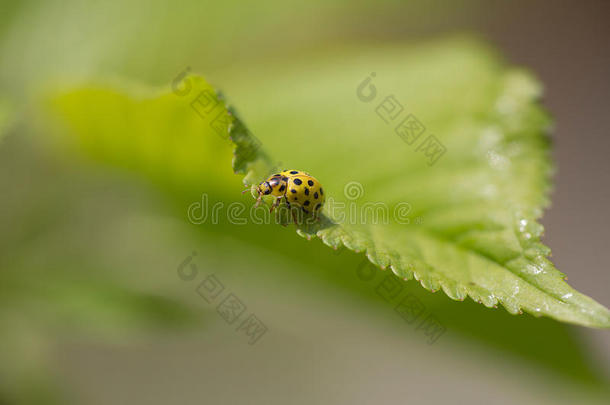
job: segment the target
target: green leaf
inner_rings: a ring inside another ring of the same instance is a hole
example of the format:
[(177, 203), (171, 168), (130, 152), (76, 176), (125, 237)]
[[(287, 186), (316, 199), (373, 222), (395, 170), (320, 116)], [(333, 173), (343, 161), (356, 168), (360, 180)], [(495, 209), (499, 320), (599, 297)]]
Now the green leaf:
[[(264, 100), (249, 100), (247, 94), (264, 94), (260, 88), (247, 86), (234, 97), (251, 109), (252, 125), (281, 161), (292, 160), (287, 166), (309, 171), (324, 182), (328, 194), (347, 208), (340, 210), (326, 207), (326, 218), (315, 225), (301, 225), (297, 232), (307, 237), (316, 236), (333, 249), (343, 245), (352, 250), (364, 252), (370, 261), (406, 280), (415, 278), (429, 291), (443, 290), (451, 299), (462, 300), (468, 297), (489, 307), (501, 304), (511, 313), (527, 312), (537, 316), (544, 315), (563, 321), (594, 327), (610, 327), (610, 314), (606, 308), (571, 288), (548, 259), (550, 250), (539, 241), (544, 229), (536, 222), (547, 204), (551, 166), (547, 133), (551, 121), (538, 103), (541, 92), (540, 85), (528, 72), (506, 66), (486, 49), (467, 41), (457, 40), (422, 48), (370, 51), (367, 56), (348, 54), (343, 61), (321, 66), (303, 81), (303, 71), (270, 72), (275, 79), (265, 91), (279, 101), (266, 109)], [(407, 114), (413, 114), (427, 129), (412, 146), (403, 142), (393, 129)], [(362, 102), (356, 96), (356, 88), (369, 74), (363, 60), (374, 66), (376, 75), (371, 82), (377, 92), (374, 102)], [(393, 122), (387, 123), (375, 113), (385, 98), (392, 95), (406, 109)], [(433, 165), (418, 148), (433, 133), (447, 150)], [(376, 219), (370, 207), (381, 207)], [(404, 209), (408, 215), (397, 218), (398, 209)], [(385, 224), (381, 213), (388, 213), (389, 221)]]
[[(543, 228), (536, 222), (548, 202), (550, 165), (547, 131), (551, 122), (538, 103), (541, 87), (527, 72), (505, 66), (492, 51), (471, 40), (455, 39), (417, 47), (382, 47), (330, 53), (315, 59), (294, 60), (292, 65), (250, 67), (247, 73), (218, 72), (226, 91), (245, 113), (256, 138), (233, 112), (226, 115), (228, 132), (220, 136), (211, 129), (212, 114), (196, 115), (192, 104), (203, 90), (212, 90), (203, 79), (190, 75), (183, 83), (188, 94), (165, 94), (142, 97), (100, 88), (85, 88), (55, 98), (54, 106), (95, 156), (144, 173), (156, 180), (174, 181), (191, 190), (232, 183), (219, 168), (226, 162), (224, 138), (229, 135), (235, 144), (234, 171), (245, 174), (245, 185), (260, 182), (279, 165), (309, 171), (322, 182), (328, 199), (321, 222), (298, 225), (298, 233), (309, 238), (316, 236), (333, 248), (343, 246), (366, 255), (370, 261), (406, 280), (416, 278), (427, 290), (441, 290), (457, 301), (469, 297), (491, 308), (501, 303), (513, 315), (522, 311), (567, 322), (596, 327), (610, 327), (610, 314), (606, 308), (571, 288), (547, 258), (551, 251), (539, 241)], [(398, 123), (410, 113), (425, 127), (425, 132), (410, 145), (394, 132)], [(377, 113), (381, 102), (391, 95), (405, 108), (399, 117), (387, 124)], [(421, 150), (429, 135), (434, 135), (447, 151), (434, 162)], [(357, 96), (357, 89), (373, 71), (376, 94), (372, 101)], [(161, 142), (163, 155), (146, 152), (158, 151)]]
[(130, 171), (141, 173), (161, 185), (173, 184), (184, 191), (215, 187), (223, 188), (224, 184), (239, 183), (230, 173), (212, 175), (219, 167), (228, 166), (232, 163), (227, 153), (232, 149), (228, 129), (233, 119), (226, 114), (225, 104), (217, 99), (214, 89), (201, 78), (189, 77), (187, 89), (175, 88), (173, 92), (151, 92), (128, 84), (128, 91), (97, 83), (85, 86), (62, 94), (60, 98), (51, 101), (50, 107), (61, 116), (70, 118), (66, 121), (72, 133), (83, 135), (73, 139), (55, 138), (71, 147), (77, 139), (80, 147), (107, 162)]

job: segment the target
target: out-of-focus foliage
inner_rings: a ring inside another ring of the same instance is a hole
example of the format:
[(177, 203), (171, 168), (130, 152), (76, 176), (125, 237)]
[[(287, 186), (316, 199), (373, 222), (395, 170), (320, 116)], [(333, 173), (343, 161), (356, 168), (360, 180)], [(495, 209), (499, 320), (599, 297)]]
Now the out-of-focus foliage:
[(7, 100), (0, 97), (0, 143), (3, 138), (9, 130), (9, 128), (14, 121), (14, 112), (12, 107)]
[[(8, 403), (53, 403), (55, 397), (61, 403), (50, 358), (56, 339), (87, 335), (93, 338), (121, 342), (126, 335), (149, 333), (182, 327), (204, 319), (201, 311), (193, 312), (191, 306), (179, 301), (164, 288), (149, 288), (141, 277), (123, 273), (128, 266), (121, 272), (111, 263), (117, 252), (109, 252), (109, 241), (116, 240), (117, 224), (128, 224), (136, 199), (132, 193), (104, 192), (116, 188), (116, 184), (91, 171), (76, 172), (73, 166), (60, 165), (37, 148), (32, 148), (20, 137), (9, 135), (0, 149), (0, 186), (3, 191), (0, 201), (0, 270), (0, 344), (3, 348), (0, 366), (0, 398)], [(123, 212), (123, 219), (109, 220), (109, 213)]]

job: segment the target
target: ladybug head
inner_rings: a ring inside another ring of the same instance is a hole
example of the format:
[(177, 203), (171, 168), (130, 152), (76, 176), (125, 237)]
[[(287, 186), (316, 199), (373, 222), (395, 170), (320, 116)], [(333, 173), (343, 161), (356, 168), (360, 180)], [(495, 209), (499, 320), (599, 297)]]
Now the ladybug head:
[(257, 187), (256, 190), (259, 195), (270, 195), (273, 189), (272, 186), (268, 181), (263, 181), (265, 182), (261, 182)]

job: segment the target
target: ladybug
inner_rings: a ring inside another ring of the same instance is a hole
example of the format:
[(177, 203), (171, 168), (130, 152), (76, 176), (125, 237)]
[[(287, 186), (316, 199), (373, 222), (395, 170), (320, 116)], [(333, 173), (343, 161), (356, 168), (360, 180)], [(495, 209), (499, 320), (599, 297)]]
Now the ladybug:
[[(283, 198), (289, 209), (293, 206), (300, 207), (305, 214), (312, 214), (317, 218), (325, 200), (324, 191), (321, 184), (317, 179), (305, 172), (296, 170), (285, 170), (271, 176), (256, 187), (256, 191), (258, 194), (257, 205), (260, 203), (264, 195), (271, 195), (276, 198), (270, 209), (271, 213), (279, 204)], [(293, 211), (293, 218), (296, 223), (296, 218)]]

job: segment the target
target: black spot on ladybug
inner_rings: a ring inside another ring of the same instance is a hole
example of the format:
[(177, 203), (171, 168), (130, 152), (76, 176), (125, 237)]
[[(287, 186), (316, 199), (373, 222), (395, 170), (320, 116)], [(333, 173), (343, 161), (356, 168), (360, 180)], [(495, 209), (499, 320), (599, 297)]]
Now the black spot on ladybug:
[(323, 189), (321, 187), (320, 190), (320, 195), (324, 195)]
[(300, 172), (296, 171), (294, 171), (294, 170), (289, 173), (291, 174), (297, 174)]
[(270, 194), (271, 193), (271, 189), (267, 189), (264, 193), (266, 195)]
[(307, 214), (311, 213), (307, 210), (308, 209), (303, 208), (301, 209)]
[(308, 180), (308, 184), (310, 187), (314, 185), (314, 182), (312, 180)]
[(293, 189), (289, 190), (293, 193), (297, 193), (297, 190)]
[(314, 198), (317, 199), (318, 199), (318, 192), (315, 192), (314, 194)]
[(294, 183), (297, 185), (301, 185), (302, 183), (303, 182), (299, 179), (294, 179)]
[(288, 179), (289, 178), (284, 176), (280, 179), (282, 179), (282, 181), (287, 181)]
[(309, 195), (309, 190), (306, 186), (304, 191), (305, 195)]
[(280, 192), (283, 192), (285, 189), (285, 185), (282, 185), (279, 189)]
[(317, 204), (316, 205), (314, 209), (316, 210), (319, 210), (321, 206), (321, 204), (319, 203)]
[(307, 199), (304, 203), (305, 206), (308, 206), (310, 203), (309, 199), (308, 201)]

